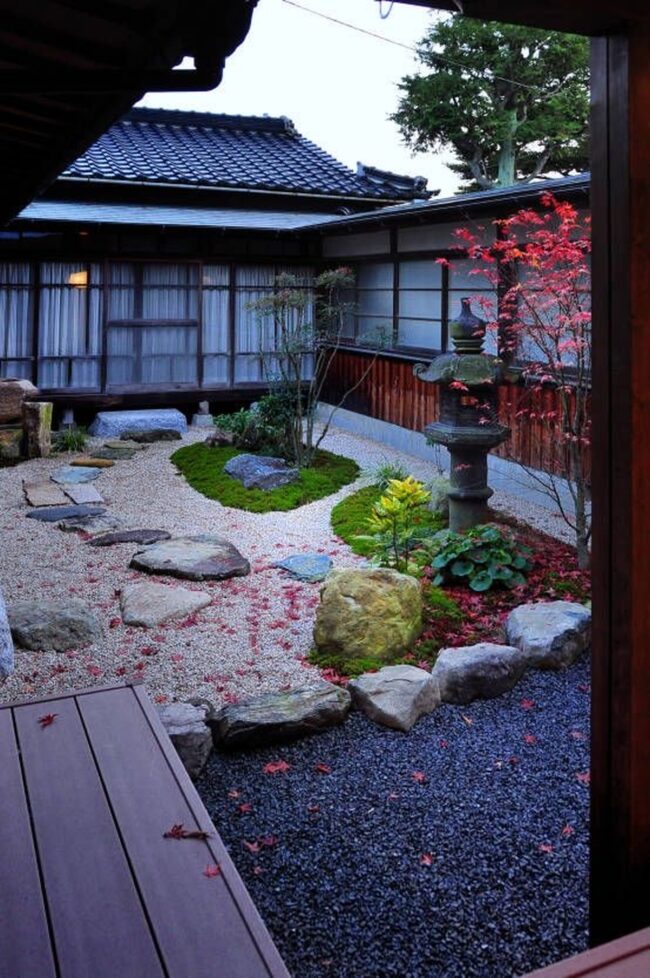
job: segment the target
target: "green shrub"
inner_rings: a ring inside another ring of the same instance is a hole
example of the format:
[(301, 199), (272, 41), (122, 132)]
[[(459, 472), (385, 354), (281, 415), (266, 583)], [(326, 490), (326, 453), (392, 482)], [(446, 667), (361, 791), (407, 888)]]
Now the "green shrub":
[(368, 472), (368, 474), (374, 484), (383, 492), (387, 490), (392, 480), (405, 480), (409, 475), (408, 470), (398, 462), (383, 461)]
[(423, 539), (430, 535), (430, 531), (418, 521), (431, 496), (421, 483), (410, 476), (402, 480), (392, 479), (386, 490), (374, 504), (366, 522), (369, 534), (359, 536), (364, 541), (369, 543), (371, 560), (377, 566), (390, 567), (404, 573), (418, 574), (426, 562), (426, 554), (420, 546)]
[(274, 391), (262, 397), (250, 408), (216, 416), (214, 420), (216, 427), (233, 433), (234, 439), (234, 447), (253, 452), (257, 451), (281, 457), (290, 461), (294, 461), (295, 452), (291, 440), (291, 426), (295, 411), (294, 399), (291, 392), (283, 391)]
[[(373, 550), (373, 541), (359, 535), (366, 525), (374, 506), (382, 495), (381, 489), (375, 485), (363, 488), (347, 496), (333, 507), (330, 518), (332, 528), (334, 533), (350, 546), (353, 552), (361, 556), (370, 556)], [(439, 531), (444, 525), (444, 521), (439, 515), (424, 509), (414, 517), (419, 526), (427, 530), (429, 535)]]
[(256, 512), (288, 511), (331, 494), (358, 478), (359, 468), (354, 460), (323, 451), (318, 452), (311, 468), (302, 469), (297, 482), (271, 490), (247, 489), (238, 481), (223, 471), (228, 460), (241, 453), (240, 449), (229, 447), (210, 447), (201, 442), (182, 447), (171, 456), (172, 461), (182, 473), (192, 487), (208, 498), (219, 501), (224, 506)]
[(532, 567), (530, 549), (518, 543), (510, 533), (493, 524), (485, 524), (471, 529), (463, 533), (457, 533), (450, 530), (442, 530), (429, 541), (430, 565), (437, 573), (433, 580), (434, 585), (449, 584), (464, 584), (478, 592), (486, 591), (495, 586), (515, 587), (526, 583), (525, 575)]
[(81, 427), (76, 428), (66, 428), (53, 433), (52, 438), (52, 450), (57, 453), (72, 452), (80, 452), (84, 450), (88, 440), (87, 428)]

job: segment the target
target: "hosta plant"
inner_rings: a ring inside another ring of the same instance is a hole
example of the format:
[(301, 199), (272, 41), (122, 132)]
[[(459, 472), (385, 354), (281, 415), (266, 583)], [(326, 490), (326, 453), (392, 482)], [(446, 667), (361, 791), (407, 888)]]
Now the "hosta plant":
[(433, 585), (455, 584), (465, 584), (475, 592), (484, 592), (498, 585), (512, 588), (526, 583), (526, 574), (532, 569), (531, 550), (518, 542), (511, 533), (493, 524), (484, 524), (459, 533), (444, 529), (433, 536), (428, 545), (431, 567), (435, 573)]
[(356, 540), (366, 542), (372, 563), (378, 566), (391, 567), (401, 572), (418, 574), (427, 561), (427, 554), (422, 548), (423, 541), (431, 536), (431, 528), (421, 519), (431, 495), (420, 482), (409, 476), (404, 479), (390, 479), (386, 490), (374, 505), (366, 523), (369, 533), (357, 536)]

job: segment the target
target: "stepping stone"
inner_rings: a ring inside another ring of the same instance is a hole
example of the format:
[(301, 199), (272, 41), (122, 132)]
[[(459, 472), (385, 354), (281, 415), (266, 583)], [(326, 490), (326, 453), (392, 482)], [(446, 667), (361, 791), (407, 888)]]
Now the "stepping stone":
[(208, 594), (183, 588), (149, 582), (137, 582), (124, 586), (120, 596), (120, 608), (123, 620), (126, 625), (152, 628), (172, 618), (183, 618), (209, 605), (212, 599)]
[(145, 449), (147, 445), (123, 438), (120, 439), (109, 440), (104, 443), (104, 449), (111, 451), (133, 451), (134, 453)]
[(589, 645), (591, 632), (591, 610), (579, 603), (566, 601), (528, 603), (515, 608), (506, 619), (506, 639), (510, 644), (518, 647), (526, 654), (529, 668), (546, 669), (560, 669), (570, 667)]
[(115, 532), (108, 532), (92, 539), (86, 542), (91, 546), (102, 547), (125, 543), (134, 543), (142, 545), (147, 545), (161, 541), (170, 539), (171, 535), (166, 531), (146, 529), (134, 529), (132, 530), (119, 530)]
[(173, 429), (181, 433), (187, 432), (187, 422), (184, 415), (176, 409), (157, 409), (155, 410), (104, 411), (97, 414), (89, 429), (90, 436), (116, 438), (129, 431), (144, 431), (156, 429)]
[(274, 566), (288, 571), (294, 577), (305, 582), (318, 582), (324, 580), (332, 567), (332, 561), (327, 555), (312, 553), (310, 554), (300, 554), (292, 555), (275, 563)]
[(13, 672), (14, 668), (14, 654), (13, 643), (4, 599), (0, 588), (0, 678), (5, 678)]
[(375, 722), (407, 733), (420, 717), (433, 711), (440, 704), (440, 693), (437, 681), (426, 671), (414, 666), (404, 665), (396, 665), (383, 668), (376, 673), (367, 673), (351, 681), (348, 685), (354, 704)]
[(45, 481), (36, 483), (23, 482), (23, 489), (27, 502), (34, 507), (44, 507), (61, 505), (65, 505), (69, 502), (66, 494), (51, 481)]
[(67, 598), (65, 602), (47, 601), (18, 601), (10, 605), (7, 610), (8, 618), (14, 641), (17, 647), (25, 649), (62, 652), (99, 642), (104, 638), (103, 628), (97, 615), (83, 602), (77, 599)]
[(59, 529), (65, 532), (75, 532), (87, 534), (91, 536), (95, 536), (123, 528), (123, 521), (119, 518), (110, 514), (102, 515), (70, 518), (62, 520), (59, 524)]
[(441, 701), (454, 704), (466, 704), (478, 698), (487, 699), (496, 697), (512, 689), (520, 679), (528, 667), (527, 655), (516, 647), (499, 645), (490, 643), (480, 643), (472, 646), (468, 646), (444, 649), (439, 653), (432, 674), (439, 686)]
[(35, 509), (26, 513), (25, 517), (47, 522), (59, 522), (64, 519), (87, 516), (99, 516), (105, 513), (107, 509), (97, 506), (69, 505), (67, 506), (58, 506)]
[(106, 468), (111, 468), (115, 463), (111, 460), (100, 458), (96, 456), (89, 457), (87, 456), (82, 456), (71, 461), (71, 466)]
[(70, 484), (78, 484), (92, 481), (100, 476), (102, 469), (95, 467), (76, 467), (69, 465), (56, 470), (50, 477), (53, 481), (61, 485)]
[(136, 453), (135, 449), (131, 448), (117, 449), (113, 449), (103, 448), (105, 449), (100, 449), (94, 453), (93, 458), (95, 460), (104, 460), (113, 461), (130, 460)]
[(220, 580), (236, 576), (244, 576), (250, 573), (250, 564), (230, 542), (220, 537), (206, 534), (177, 538), (154, 544), (136, 553), (130, 562), (130, 566), (148, 573), (161, 574), (192, 580)]
[(183, 702), (176, 702), (157, 707), (160, 719), (190, 777), (195, 780), (199, 777), (212, 750), (212, 735), (206, 721), (207, 706)]
[(351, 709), (351, 698), (347, 690), (329, 683), (320, 683), (316, 686), (299, 688), (286, 692), (269, 694), (241, 704), (228, 704), (212, 718), (208, 717), (215, 741), (220, 747), (240, 749), (288, 741), (300, 737), (321, 732), (344, 721)]
[(241, 454), (229, 460), (224, 467), (224, 471), (233, 478), (241, 482), (246, 489), (257, 488), (268, 491), (297, 481), (300, 474), (298, 469), (290, 467), (284, 459), (267, 456), (261, 456), (249, 454)]
[(77, 485), (66, 485), (65, 490), (66, 495), (76, 504), (82, 504), (103, 503), (104, 499), (95, 486), (89, 483), (84, 483)]

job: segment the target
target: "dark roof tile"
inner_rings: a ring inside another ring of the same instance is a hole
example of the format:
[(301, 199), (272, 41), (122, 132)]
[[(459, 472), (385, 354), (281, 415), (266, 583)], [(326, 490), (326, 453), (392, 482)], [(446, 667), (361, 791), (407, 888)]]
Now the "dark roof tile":
[(102, 180), (192, 185), (199, 187), (269, 191), (387, 200), (425, 199), (430, 195), (422, 178), (404, 177), (370, 167), (360, 167), (354, 172), (298, 133), (290, 120), (284, 117), (252, 117), (157, 109), (139, 108), (133, 110), (113, 126), (64, 172), (62, 176)]

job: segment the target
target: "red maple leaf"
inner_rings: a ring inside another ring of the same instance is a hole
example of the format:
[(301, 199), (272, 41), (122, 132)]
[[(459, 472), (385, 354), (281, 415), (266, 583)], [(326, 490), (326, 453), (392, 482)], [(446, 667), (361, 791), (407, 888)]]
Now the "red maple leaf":
[(259, 853), (261, 846), (259, 842), (257, 841), (250, 842), (244, 839), (242, 843), (247, 850), (253, 854)]
[(571, 825), (567, 824), (561, 829), (561, 835), (564, 837), (569, 837), (574, 834), (575, 830)]
[(529, 745), (533, 745), (537, 744), (537, 738), (535, 735), (527, 733), (528, 734), (524, 734), (524, 742)]
[(441, 739), (439, 742), (439, 746), (442, 748), (447, 748), (448, 744), (448, 741), (444, 739)]
[(227, 794), (228, 798), (232, 799), (236, 799), (240, 797), (240, 791), (236, 789), (230, 789)]
[(553, 852), (554, 848), (551, 844), (545, 844), (543, 843), (538, 846), (538, 851), (542, 852), (547, 854)]
[(172, 828), (163, 833), (163, 838), (169, 838), (178, 840), (183, 839), (185, 835), (185, 831), (184, 827), (182, 823), (172, 824)]
[(252, 870), (253, 875), (257, 876), (262, 874), (267, 870), (263, 869), (260, 865), (255, 865)]
[(588, 785), (590, 784), (590, 771), (586, 771), (577, 773), (576, 774), (576, 779), (581, 783)]
[(418, 783), (423, 784), (427, 782), (427, 777), (425, 773), (421, 771), (417, 770), (413, 771), (411, 776), (414, 781)]
[(422, 853), (419, 858), (419, 863), (423, 866), (428, 867), (432, 866), (433, 862), (433, 854), (426, 852), (428, 853)]
[(273, 847), (279, 842), (279, 838), (274, 835), (270, 834), (260, 838), (260, 845), (267, 847)]
[(253, 809), (253, 804), (249, 802), (245, 802), (238, 805), (237, 809), (240, 814), (246, 814), (250, 813)]
[(272, 775), (280, 773), (287, 773), (291, 768), (291, 764), (281, 759), (281, 760), (269, 762), (263, 766), (263, 773)]
[(38, 722), (41, 726), (43, 728), (50, 726), (59, 715), (55, 713), (50, 713), (42, 715), (38, 718)]
[(535, 703), (532, 699), (524, 698), (520, 701), (521, 708), (527, 711), (533, 709), (535, 705)]
[(210, 864), (212, 865), (207, 865), (202, 874), (207, 878), (213, 878), (217, 877), (221, 875), (221, 867), (217, 864)]
[(318, 763), (314, 765), (314, 770), (318, 773), (322, 774), (327, 775), (331, 774), (331, 770), (332, 770), (330, 766), (324, 763)]

